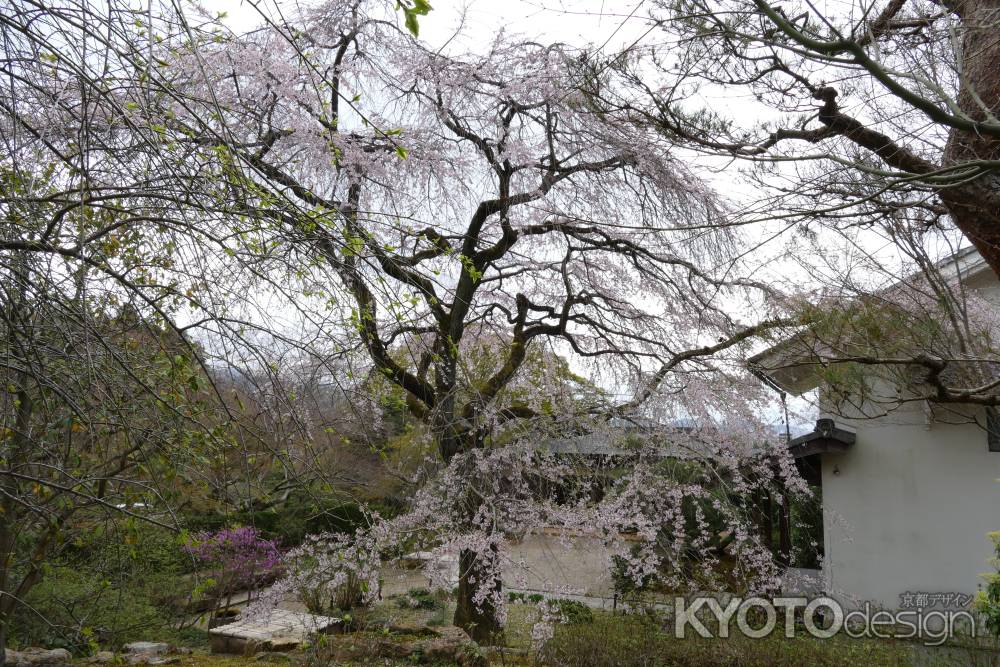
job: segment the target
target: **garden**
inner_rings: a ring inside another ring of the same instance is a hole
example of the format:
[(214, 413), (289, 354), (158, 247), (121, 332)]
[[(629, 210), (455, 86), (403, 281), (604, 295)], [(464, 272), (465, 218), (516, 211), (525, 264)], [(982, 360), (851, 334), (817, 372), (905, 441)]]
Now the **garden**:
[[(926, 498), (954, 533), (904, 529), (882, 541), (906, 552), (877, 563), (900, 591), (910, 565), (951, 575), (952, 562), (928, 562), (927, 545), (968, 556), (949, 581), (972, 624), (936, 648), (916, 639), (792, 636), (677, 637), (672, 600), (781, 599), (800, 569), (830, 575), (810, 591), (862, 602), (867, 591), (834, 589), (830, 559), (850, 543), (831, 484), (877, 519), (844, 454), (876, 451), (842, 424), (902, 427), (947, 446), (970, 442), (965, 471), (992, 476), (1000, 449), (1000, 46), (996, 0), (869, 0), (820, 6), (807, 0), (641, 0), (627, 11), (600, 0), (512, 0), (502, 3), (412, 0), (2, 0), (0, 33), (0, 667), (167, 664), (195, 667), (453, 664), (470, 665), (729, 667), (999, 665), (1000, 574), (970, 571), (990, 555), (990, 494), (967, 513), (969, 481), (955, 473), (941, 503), (907, 471), (906, 435), (871, 469), (899, 512)], [(879, 550), (862, 541), (842, 573), (866, 572)], [(816, 621), (804, 612), (786, 617), (799, 630)]]

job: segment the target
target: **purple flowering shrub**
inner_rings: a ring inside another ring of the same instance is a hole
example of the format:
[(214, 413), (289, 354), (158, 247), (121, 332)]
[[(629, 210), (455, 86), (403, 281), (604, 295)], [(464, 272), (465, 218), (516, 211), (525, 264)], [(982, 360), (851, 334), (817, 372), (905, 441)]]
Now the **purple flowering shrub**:
[(224, 528), (214, 532), (202, 532), (192, 535), (190, 541), (182, 548), (212, 573), (213, 589), (218, 594), (229, 594), (241, 590), (253, 590), (271, 582), (281, 574), (283, 557), (276, 541), (264, 539), (254, 527)]

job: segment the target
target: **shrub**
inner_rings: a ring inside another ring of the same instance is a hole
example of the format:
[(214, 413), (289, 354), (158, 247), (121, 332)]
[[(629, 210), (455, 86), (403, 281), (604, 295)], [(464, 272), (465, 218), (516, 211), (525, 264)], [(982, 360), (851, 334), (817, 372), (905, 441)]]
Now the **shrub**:
[(587, 606), (579, 601), (568, 599), (554, 599), (549, 602), (554, 605), (563, 618), (565, 623), (570, 624), (585, 624), (593, 622), (594, 616), (592, 610)]
[(340, 583), (332, 586), (306, 587), (299, 589), (299, 597), (310, 613), (321, 615), (332, 614), (338, 614), (367, 606), (364, 583), (354, 572), (347, 572)]
[(813, 496), (807, 498), (799, 499), (791, 503), (791, 519), (792, 563), (795, 567), (817, 569), (821, 567), (823, 539), (822, 488), (816, 485), (810, 487)]
[(350, 610), (363, 606), (365, 595), (362, 581), (355, 573), (349, 573), (345, 581), (335, 588), (333, 594), (333, 604), (336, 609), (345, 610)]
[(400, 597), (399, 604), (403, 608), (432, 610), (441, 607), (441, 602), (427, 588), (411, 588), (406, 595)]
[(310, 612), (320, 614), (335, 613), (369, 606), (377, 599), (381, 584), (378, 576), (379, 554), (369, 543), (357, 540), (341, 534), (332, 533), (311, 537), (302, 545), (290, 551), (286, 556), (286, 575), (270, 589), (270, 596), (296, 594), (306, 605)]
[(100, 645), (119, 646), (130, 641), (157, 636), (169, 631), (170, 619), (167, 613), (156, 605), (142, 586), (117, 585), (110, 580), (91, 570), (67, 567), (48, 567), (42, 581), (34, 587), (16, 613), (9, 630), (11, 643), (23, 646), (43, 646), (51, 648), (66, 648), (77, 654), (91, 653)]
[[(368, 519), (361, 504), (327, 500), (317, 500), (314, 494), (295, 492), (280, 507), (265, 510), (243, 511), (225, 514), (207, 514), (187, 516), (183, 524), (192, 532), (216, 532), (232, 525), (252, 526), (263, 536), (287, 547), (300, 544), (307, 535), (325, 532), (352, 534), (359, 528), (368, 524)], [(378, 511), (381, 516), (392, 516), (398, 512), (397, 508), (378, 501), (365, 506)]]
[(169, 638), (174, 632), (173, 628), (184, 612), (192, 587), (184, 575), (195, 567), (193, 559), (184, 553), (176, 534), (161, 528), (138, 522), (115, 521), (96, 525), (64, 551), (60, 560), (44, 568), (42, 581), (29, 593), (24, 604), (11, 620), (9, 638), (13, 644), (68, 648), (77, 654), (90, 652), (100, 645), (117, 647), (126, 642), (140, 639)]
[[(976, 607), (982, 615), (986, 628), (994, 635), (1000, 637), (1000, 572), (983, 575), (987, 583), (986, 588), (977, 595)], [(1000, 568), (1000, 531), (989, 534), (996, 556), (992, 561), (995, 567)]]
[(629, 560), (620, 555), (614, 555), (612, 559), (612, 564), (611, 573), (614, 591), (617, 595), (625, 597), (632, 596), (646, 591), (656, 584), (656, 579), (655, 575), (649, 574), (644, 576), (638, 583), (629, 571)]
[(451, 615), (448, 609), (445, 605), (441, 605), (439, 609), (427, 621), (426, 625), (429, 627), (439, 627), (449, 625), (451, 621)]
[(281, 570), (281, 555), (276, 542), (262, 538), (256, 529), (251, 527), (241, 527), (224, 529), (211, 533), (197, 533), (183, 548), (190, 554), (200, 563), (213, 569), (217, 593), (224, 594), (246, 589), (253, 589), (274, 579)]

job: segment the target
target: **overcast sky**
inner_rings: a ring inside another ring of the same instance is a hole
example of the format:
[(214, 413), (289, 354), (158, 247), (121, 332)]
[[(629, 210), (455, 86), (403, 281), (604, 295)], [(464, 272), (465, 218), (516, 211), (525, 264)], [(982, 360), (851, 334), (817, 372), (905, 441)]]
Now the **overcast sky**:
[[(432, 0), (433, 11), (420, 22), (421, 38), (437, 48), (449, 41), (464, 19), (464, 38), (454, 43), (472, 51), (479, 45), (489, 42), (498, 29), (548, 41), (559, 41), (580, 46), (591, 44), (604, 45), (608, 49), (618, 48), (634, 40), (649, 28), (642, 0), (619, 2), (607, 0)], [(229, 24), (237, 31), (249, 30), (259, 24), (259, 15), (253, 4), (245, 0), (204, 0), (203, 5), (210, 10), (227, 12)], [(287, 8), (293, 2), (281, 2)]]

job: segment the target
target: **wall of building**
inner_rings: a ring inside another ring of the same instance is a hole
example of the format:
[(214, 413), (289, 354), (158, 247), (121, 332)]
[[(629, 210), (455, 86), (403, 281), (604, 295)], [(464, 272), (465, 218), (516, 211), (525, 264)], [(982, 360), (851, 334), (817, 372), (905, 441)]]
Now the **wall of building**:
[[(943, 410), (934, 414), (924, 403), (912, 403), (875, 419), (848, 419), (840, 409), (834, 419), (839, 425), (857, 431), (857, 442), (846, 454), (822, 456), (825, 558), (823, 575), (828, 591), (858, 604), (869, 600), (887, 608), (900, 608), (903, 593), (974, 593), (983, 582), (981, 575), (991, 570), (992, 545), (986, 534), (1000, 529), (1000, 453), (988, 451), (986, 431), (968, 418), (985, 423), (983, 408), (968, 408), (963, 415)], [(1000, 304), (1000, 283), (989, 267), (980, 267), (962, 279), (965, 287)], [(874, 393), (894, 397), (895, 387), (873, 382)]]
[(1000, 529), (1000, 453), (988, 452), (985, 431), (974, 424), (950, 424), (931, 421), (920, 406), (915, 405), (884, 418), (854, 421), (838, 416), (837, 423), (857, 431), (857, 442), (847, 453), (824, 455), (822, 465), (825, 552), (824, 573), (827, 590), (854, 602), (873, 601), (886, 608), (898, 608), (903, 592), (974, 593), (983, 580), (979, 575), (990, 570), (991, 546), (986, 534)]

